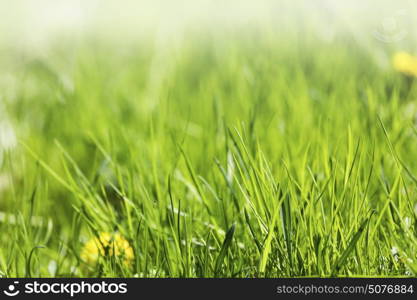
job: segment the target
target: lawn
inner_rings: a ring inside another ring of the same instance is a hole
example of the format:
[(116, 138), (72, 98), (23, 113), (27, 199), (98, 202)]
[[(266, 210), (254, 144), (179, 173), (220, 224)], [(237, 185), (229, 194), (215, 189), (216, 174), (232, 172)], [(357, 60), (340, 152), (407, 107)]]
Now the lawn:
[(157, 33), (151, 31), (137, 39), (113, 39), (87, 34), (75, 42), (62, 36), (39, 55), (3, 47), (0, 57), (0, 274), (4, 277), (271, 277), (321, 276), (417, 276), (417, 93), (414, 75), (399, 72), (392, 66), (392, 58), (398, 50), (413, 53), (414, 39), (402, 44), (382, 42), (369, 33), (366, 41), (351, 33), (337, 35), (330, 40), (323, 39), (310, 24), (284, 20), (288, 25), (282, 31), (263, 25), (217, 29), (187, 28), (182, 37), (161, 44)]

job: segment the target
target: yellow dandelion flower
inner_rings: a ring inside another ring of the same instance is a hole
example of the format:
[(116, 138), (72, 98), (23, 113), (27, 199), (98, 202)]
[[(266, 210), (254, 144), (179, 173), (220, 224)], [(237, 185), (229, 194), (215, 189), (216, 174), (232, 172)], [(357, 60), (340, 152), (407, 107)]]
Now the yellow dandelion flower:
[(102, 232), (99, 236), (94, 238), (90, 240), (85, 244), (83, 249), (81, 253), (81, 259), (89, 265), (93, 265), (97, 263), (100, 257), (113, 257), (113, 256), (123, 262), (126, 266), (131, 266), (134, 258), (134, 253), (132, 248), (127, 240), (122, 236), (118, 232), (113, 234), (106, 232)]
[(393, 65), (395, 70), (404, 74), (417, 77), (417, 57), (405, 52), (398, 52), (394, 55), (393, 60)]

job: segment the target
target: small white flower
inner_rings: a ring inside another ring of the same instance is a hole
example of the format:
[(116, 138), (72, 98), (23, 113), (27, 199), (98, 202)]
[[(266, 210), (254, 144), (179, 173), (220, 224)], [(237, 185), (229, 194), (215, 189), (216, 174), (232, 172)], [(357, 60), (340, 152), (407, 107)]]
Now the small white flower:
[(10, 176), (8, 174), (4, 174), (0, 173), (0, 192), (1, 192), (7, 189), (11, 184)]
[(8, 150), (13, 148), (17, 145), (17, 141), (15, 133), (10, 123), (6, 121), (0, 121), (0, 151), (4, 150)]
[(406, 229), (409, 229), (411, 225), (411, 218), (409, 217), (405, 217), (404, 220), (404, 224), (405, 222)]
[(396, 262), (397, 260), (398, 262), (398, 256), (399, 252), (397, 246), (396, 248), (395, 246), (391, 248), (391, 253), (393, 256)]
[(57, 267), (57, 262), (55, 260), (51, 260), (48, 265), (48, 271), (51, 276), (55, 276), (56, 275)]
[(78, 268), (75, 266), (71, 266), (70, 270), (71, 274), (77, 274), (78, 272)]

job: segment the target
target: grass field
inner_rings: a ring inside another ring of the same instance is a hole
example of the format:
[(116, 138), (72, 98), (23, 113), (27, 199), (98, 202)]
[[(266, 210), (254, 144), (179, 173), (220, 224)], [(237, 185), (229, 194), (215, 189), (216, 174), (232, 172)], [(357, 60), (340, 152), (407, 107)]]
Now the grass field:
[(221, 30), (186, 29), (182, 40), (158, 45), (158, 35), (151, 32), (134, 41), (112, 41), (89, 34), (76, 42), (63, 37), (51, 44), (43, 54), (34, 56), (11, 48), (2, 48), (0, 61), (0, 275), (5, 277), (253, 277), (334, 276), (417, 276), (417, 92), (414, 78), (396, 71), (390, 64), (395, 51), (415, 51), (415, 40), (409, 38), (401, 43), (383, 43), (371, 35), (365, 41), (353, 34), (336, 35), (330, 42), (322, 39), (310, 25), (287, 21), (289, 26), (280, 32), (267, 26), (226, 27)]

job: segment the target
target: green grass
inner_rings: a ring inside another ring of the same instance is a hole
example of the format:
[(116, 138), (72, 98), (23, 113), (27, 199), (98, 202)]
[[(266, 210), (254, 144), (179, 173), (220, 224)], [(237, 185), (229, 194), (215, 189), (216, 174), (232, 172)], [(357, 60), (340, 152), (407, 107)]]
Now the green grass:
[[(219, 34), (191, 32), (181, 44), (167, 48), (155, 46), (152, 35), (125, 47), (98, 39), (79, 41), (76, 47), (62, 41), (51, 47), (43, 58), (20, 57), (17, 53), (2, 57), (1, 63), (11, 79), (1, 90), (0, 114), (13, 126), (19, 143), (1, 151), (0, 173), (3, 186), (0, 191), (0, 210), (4, 213), (0, 223), (0, 271), (2, 276), (100, 277), (278, 277), (301, 276), (415, 276), (417, 272), (417, 101), (414, 81), (392, 70), (388, 63), (394, 47), (376, 42), (365, 47), (349, 36), (328, 43), (318, 40), (313, 33), (288, 32), (284, 37), (265, 29), (246, 30), (244, 34), (228, 29)], [(126, 267), (119, 258), (103, 257), (97, 266), (86, 266), (80, 256), (84, 243), (101, 232), (120, 232), (134, 248), (135, 258), (132, 267)], [(377, 52), (385, 55), (385, 69), (375, 57)]]

